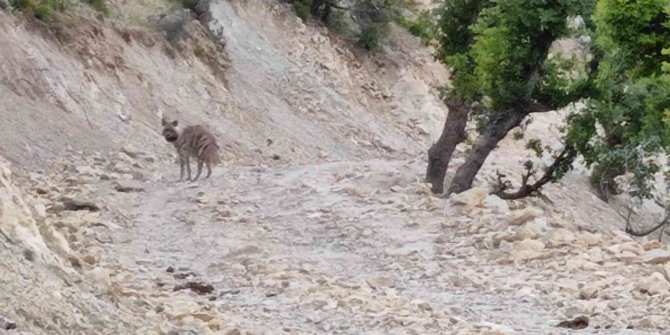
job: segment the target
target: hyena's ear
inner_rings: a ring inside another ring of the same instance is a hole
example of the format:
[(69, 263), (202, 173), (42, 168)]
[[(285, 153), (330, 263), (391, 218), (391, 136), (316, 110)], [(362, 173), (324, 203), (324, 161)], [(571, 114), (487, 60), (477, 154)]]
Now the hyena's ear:
[(168, 123), (163, 117), (161, 120), (161, 122), (162, 126), (166, 126)]
[(176, 120), (175, 119), (172, 123), (172, 124), (175, 128), (178, 124), (178, 121)]

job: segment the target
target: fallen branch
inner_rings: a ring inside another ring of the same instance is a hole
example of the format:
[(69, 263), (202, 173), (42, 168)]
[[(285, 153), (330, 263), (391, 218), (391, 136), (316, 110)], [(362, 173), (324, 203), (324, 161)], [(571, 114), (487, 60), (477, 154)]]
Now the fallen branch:
[(632, 207), (629, 207), (628, 214), (625, 216), (619, 213), (620, 217), (624, 218), (626, 224), (625, 228), (625, 232), (630, 235), (638, 237), (641, 237), (649, 235), (656, 231), (656, 230), (661, 229), (659, 237), (659, 241), (662, 239), (663, 233), (667, 226), (670, 222), (670, 208), (667, 208), (665, 218), (661, 222), (649, 229), (642, 231), (635, 231), (632, 227), (630, 223), (630, 219), (632, 215)]
[(506, 192), (511, 186), (509, 181), (505, 180), (505, 175), (498, 173), (498, 182), (491, 193), (505, 200), (515, 200), (539, 194), (541, 188), (546, 184), (555, 180), (562, 174), (566, 172), (574, 158), (577, 153), (570, 147), (566, 146), (561, 152), (552, 164), (546, 170), (542, 177), (532, 184), (528, 183), (531, 177), (535, 175), (537, 171), (533, 167), (532, 163), (528, 162), (525, 165), (526, 172), (522, 175), (521, 186), (517, 191), (511, 192)]

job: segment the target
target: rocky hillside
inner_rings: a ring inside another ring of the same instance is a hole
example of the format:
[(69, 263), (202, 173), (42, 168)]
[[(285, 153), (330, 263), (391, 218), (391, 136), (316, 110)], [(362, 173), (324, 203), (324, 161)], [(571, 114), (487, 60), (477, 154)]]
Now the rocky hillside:
[[(367, 53), (312, 23), (304, 24), (287, 5), (276, 1), (205, 1), (192, 13), (166, 0), (131, 1), (113, 0), (107, 18), (78, 3), (46, 24), (0, 9), (0, 157), (0, 302), (0, 333), (35, 334), (562, 334), (581, 327), (602, 334), (659, 334), (669, 327), (670, 251), (665, 244), (626, 237), (618, 214), (589, 190), (584, 171), (575, 171), (562, 183), (547, 187), (546, 198), (506, 202), (485, 193), (497, 170), (517, 174), (522, 162), (531, 156), (519, 141), (506, 140), (484, 167), (476, 189), (450, 199), (432, 196), (422, 182), (426, 149), (439, 134), (447, 111), (435, 92), (449, 78), (446, 70), (432, 59), (431, 51), (400, 28), (393, 28), (388, 44), (378, 53)], [(160, 116), (179, 119), (181, 124), (203, 123), (218, 137), (223, 162), (208, 180), (179, 184), (174, 149), (160, 137)], [(527, 134), (555, 146), (563, 113), (545, 113), (528, 127)]]

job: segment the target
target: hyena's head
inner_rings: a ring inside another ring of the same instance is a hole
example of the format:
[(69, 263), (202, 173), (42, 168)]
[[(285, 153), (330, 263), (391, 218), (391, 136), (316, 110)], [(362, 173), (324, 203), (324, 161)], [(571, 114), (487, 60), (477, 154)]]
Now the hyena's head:
[(179, 121), (175, 120), (171, 122), (166, 121), (163, 117), (162, 121), (163, 131), (162, 133), (165, 139), (169, 142), (174, 142), (178, 139), (179, 135), (179, 134), (175, 127), (177, 127)]

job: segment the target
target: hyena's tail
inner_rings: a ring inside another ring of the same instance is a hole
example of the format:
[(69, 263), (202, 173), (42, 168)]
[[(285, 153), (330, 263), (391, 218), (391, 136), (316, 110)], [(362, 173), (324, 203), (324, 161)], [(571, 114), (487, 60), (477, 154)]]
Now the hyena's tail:
[(215, 143), (211, 143), (211, 144), (204, 148), (201, 154), (202, 154), (203, 160), (207, 161), (208, 162), (212, 165), (216, 165), (220, 163), (220, 158), (218, 152), (219, 146)]

